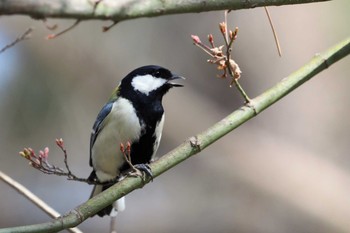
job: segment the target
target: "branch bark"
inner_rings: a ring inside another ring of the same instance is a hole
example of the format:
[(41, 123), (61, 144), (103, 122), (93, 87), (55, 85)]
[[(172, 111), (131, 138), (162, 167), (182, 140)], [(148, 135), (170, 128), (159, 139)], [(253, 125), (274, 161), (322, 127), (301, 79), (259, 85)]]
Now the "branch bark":
[[(299, 69), (259, 96), (251, 100), (250, 104), (243, 106), (229, 115), (225, 118), (203, 132), (195, 136), (190, 138), (173, 150), (168, 153), (158, 160), (151, 164), (154, 177), (156, 177), (197, 153), (204, 149), (242, 124), (255, 116), (319, 73), (346, 56), (350, 54), (350, 37), (349, 37), (323, 53), (316, 56), (307, 64)], [(101, 209), (111, 204), (116, 200), (138, 188), (142, 188), (144, 184), (141, 178), (128, 177), (113, 186), (105, 191), (84, 203), (65, 215), (57, 219), (50, 222), (39, 224), (2, 229), (0, 229), (0, 233), (31, 232), (56, 232), (68, 228), (74, 227), (95, 214)]]
[[(60, 214), (42, 200), (25, 187), (7, 175), (1, 171), (0, 172), (0, 180), (2, 180), (14, 189), (19, 193), (21, 194), (35, 205), (46, 213), (53, 218), (56, 218), (60, 216)], [(83, 233), (82, 231), (77, 228), (67, 228), (68, 232), (75, 233)]]
[(141, 1), (129, 0), (56, 0), (0, 0), (0, 15), (6, 15), (21, 14), (30, 16), (37, 19), (42, 19), (50, 17), (57, 18), (71, 18), (83, 20), (94, 19), (120, 21), (143, 17), (151, 17), (170, 14), (191, 13), (195, 13), (218, 10), (235, 10), (266, 6), (274, 6), (306, 3), (323, 2), (332, 0), (244, 0), (246, 1), (238, 0), (169, 0), (165, 1), (153, 0), (143, 0)]

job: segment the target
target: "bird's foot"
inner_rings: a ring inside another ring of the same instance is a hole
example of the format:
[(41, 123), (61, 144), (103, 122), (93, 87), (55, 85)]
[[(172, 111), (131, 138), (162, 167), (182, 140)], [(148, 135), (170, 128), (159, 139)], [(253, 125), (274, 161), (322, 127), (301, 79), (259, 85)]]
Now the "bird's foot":
[(141, 177), (144, 182), (147, 176), (150, 177), (151, 181), (153, 181), (153, 174), (151, 169), (149, 165), (147, 164), (136, 164), (132, 166), (132, 170), (134, 170), (129, 173), (129, 176), (137, 177)]
[(129, 140), (126, 144), (126, 149), (123, 143), (120, 144), (120, 149), (123, 155), (125, 160), (130, 167), (131, 167), (132, 171), (127, 174), (130, 176), (137, 177), (141, 177), (144, 182), (146, 180), (146, 176), (150, 177), (151, 181), (153, 181), (153, 175), (150, 166), (147, 164), (132, 164), (131, 157), (131, 144)]

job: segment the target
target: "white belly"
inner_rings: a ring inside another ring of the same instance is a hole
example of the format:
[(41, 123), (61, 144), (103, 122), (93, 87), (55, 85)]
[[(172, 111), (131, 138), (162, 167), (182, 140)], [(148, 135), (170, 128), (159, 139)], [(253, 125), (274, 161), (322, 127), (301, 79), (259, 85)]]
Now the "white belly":
[(119, 100), (115, 102), (109, 115), (104, 119), (102, 129), (99, 133), (92, 149), (92, 163), (98, 179), (103, 182), (113, 179), (119, 175), (119, 169), (124, 163), (124, 157), (120, 150), (120, 145), (122, 142), (125, 146), (128, 141), (132, 142), (134, 140), (139, 138), (141, 133), (142, 127), (130, 101), (119, 96)]

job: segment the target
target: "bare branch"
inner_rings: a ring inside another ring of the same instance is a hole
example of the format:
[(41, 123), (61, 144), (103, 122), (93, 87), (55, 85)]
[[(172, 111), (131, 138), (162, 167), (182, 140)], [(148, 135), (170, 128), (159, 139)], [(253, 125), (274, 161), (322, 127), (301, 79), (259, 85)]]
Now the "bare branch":
[(80, 22), (81, 20), (80, 21), (79, 19), (75, 21), (72, 25), (58, 33), (54, 34), (51, 34), (46, 37), (46, 39), (51, 40), (49, 39), (54, 39), (62, 35), (76, 27)]
[(0, 54), (2, 53), (8, 49), (14, 46), (18, 43), (22, 41), (30, 38), (31, 34), (30, 34), (33, 30), (33, 28), (28, 28), (23, 34), (18, 37), (12, 42), (4, 47), (0, 50)]
[[(241, 76), (241, 71), (238, 64), (234, 60), (231, 55), (233, 43), (237, 38), (238, 31), (238, 27), (235, 28), (235, 30), (228, 30), (227, 17), (228, 11), (225, 11), (224, 17), (225, 21), (219, 24), (219, 28), (222, 35), (224, 39), (225, 45), (217, 46), (214, 45), (214, 39), (212, 34), (208, 34), (208, 40), (212, 48), (202, 43), (199, 37), (195, 35), (191, 36), (195, 45), (200, 48), (214, 59), (207, 60), (208, 64), (209, 63), (217, 65), (217, 69), (223, 71), (223, 74), (218, 77), (224, 78), (231, 77), (230, 88), (234, 84), (244, 99), (245, 103), (249, 103), (250, 99), (238, 81)], [(224, 52), (225, 47), (226, 47), (226, 51)]]
[(56, 139), (56, 144), (61, 150), (63, 152), (64, 158), (65, 169), (59, 167), (54, 165), (51, 165), (48, 160), (49, 150), (48, 146), (44, 150), (40, 150), (38, 155), (32, 148), (23, 148), (25, 149), (18, 154), (29, 161), (29, 165), (43, 173), (53, 175), (62, 176), (66, 176), (68, 180), (72, 180), (86, 183), (91, 185), (102, 184), (106, 185), (107, 184), (113, 184), (118, 181), (118, 177), (109, 181), (105, 182), (101, 182), (96, 179), (94, 180), (87, 178), (80, 178), (73, 173), (70, 169), (68, 162), (68, 155), (67, 151), (64, 146), (63, 139)]
[(190, 0), (186, 1), (180, 0), (169, 0), (165, 1), (153, 0), (144, 0), (140, 1), (130, 0), (84, 0), (58, 0), (54, 1), (50, 0), (17, 0), (15, 1), (0, 1), (0, 15), (6, 15), (21, 14), (30, 16), (37, 19), (51, 18), (71, 18), (85, 20), (92, 19), (111, 20), (117, 22), (125, 20), (143, 17), (151, 17), (163, 15), (186, 13), (194, 13), (218, 10), (225, 10), (229, 9), (233, 10), (244, 9), (267, 6), (274, 6), (294, 4), (322, 2), (331, 0), (251, 0), (247, 1), (237, 0)]

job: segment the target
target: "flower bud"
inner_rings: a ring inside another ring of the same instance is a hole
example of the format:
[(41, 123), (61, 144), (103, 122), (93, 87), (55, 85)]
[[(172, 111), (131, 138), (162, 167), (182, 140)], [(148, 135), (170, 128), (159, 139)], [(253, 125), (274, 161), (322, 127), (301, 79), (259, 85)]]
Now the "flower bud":
[(193, 38), (194, 43), (198, 44), (202, 42), (201, 41), (200, 38), (196, 35), (191, 35), (192, 40)]
[(220, 23), (219, 22), (219, 26), (221, 33), (225, 35), (226, 33), (226, 23), (224, 22)]

